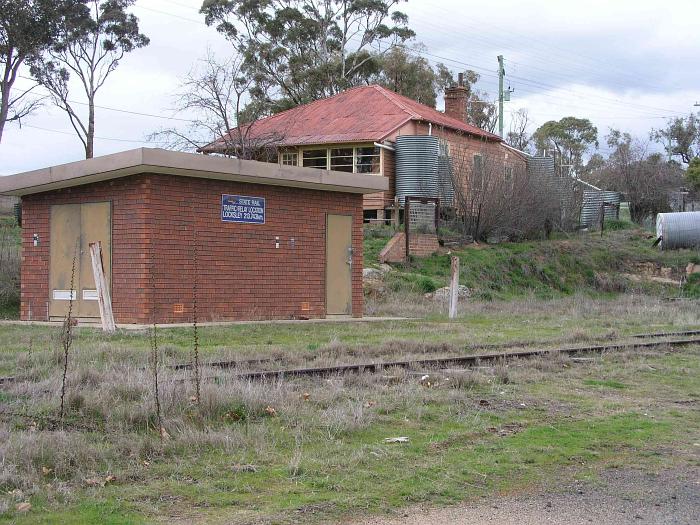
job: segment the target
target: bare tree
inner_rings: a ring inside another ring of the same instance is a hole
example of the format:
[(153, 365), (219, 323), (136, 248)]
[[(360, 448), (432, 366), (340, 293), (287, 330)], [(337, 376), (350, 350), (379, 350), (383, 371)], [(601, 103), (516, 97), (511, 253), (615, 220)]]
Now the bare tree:
[(510, 130), (507, 135), (506, 140), (509, 145), (521, 151), (526, 151), (529, 149), (531, 142), (531, 138), (528, 134), (527, 130), (529, 125), (529, 115), (527, 109), (520, 109), (512, 115)]
[(189, 124), (185, 128), (175, 127), (161, 130), (150, 135), (152, 140), (164, 140), (169, 148), (181, 150), (195, 149), (209, 153), (215, 153), (247, 159), (270, 160), (276, 155), (276, 145), (282, 138), (281, 133), (256, 134), (254, 122), (258, 115), (254, 107), (245, 105), (250, 101), (250, 90), (253, 85), (253, 80), (242, 73), (243, 60), (237, 54), (220, 63), (210, 49), (207, 55), (199, 61), (198, 66), (186, 76), (181, 85), (175, 106), (176, 112), (193, 116)]
[(523, 162), (507, 163), (496, 145), (492, 143), (483, 143), (481, 148), (475, 149), (471, 146), (452, 144), (450, 150), (455, 209), (466, 233), (478, 240), (485, 240), (490, 237), (509, 238), (531, 237), (545, 230), (548, 224), (558, 224), (561, 218), (559, 193), (528, 173)]
[(670, 211), (669, 194), (683, 185), (683, 170), (675, 163), (665, 161), (660, 154), (648, 154), (648, 144), (633, 138), (630, 134), (611, 129), (607, 137), (607, 142), (612, 151), (602, 170), (601, 183), (608, 189), (623, 192), (630, 203), (630, 215), (634, 222), (641, 223), (648, 217), (660, 212)]
[[(50, 48), (45, 57), (34, 64), (31, 69), (33, 76), (48, 90), (55, 105), (63, 110), (68, 116), (71, 124), (84, 146), (86, 158), (92, 158), (94, 154), (95, 112), (95, 99), (98, 92), (126, 54), (138, 48), (148, 45), (149, 39), (139, 32), (138, 19), (132, 14), (127, 13), (126, 9), (133, 4), (135, 0), (89, 0), (91, 15), (75, 28), (71, 30), (73, 34), (67, 42), (62, 42)], [(69, 77), (74, 74), (79, 80), (87, 99), (88, 111), (87, 117), (79, 113), (69, 100)]]

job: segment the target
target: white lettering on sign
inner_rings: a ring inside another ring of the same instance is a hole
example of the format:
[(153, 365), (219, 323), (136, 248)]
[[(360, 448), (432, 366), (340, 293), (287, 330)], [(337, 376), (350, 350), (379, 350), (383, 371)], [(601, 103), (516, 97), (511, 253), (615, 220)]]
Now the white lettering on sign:
[(261, 197), (255, 197), (232, 195), (222, 195), (221, 212), (221, 220), (224, 222), (233, 222), (253, 224), (265, 224), (265, 199)]

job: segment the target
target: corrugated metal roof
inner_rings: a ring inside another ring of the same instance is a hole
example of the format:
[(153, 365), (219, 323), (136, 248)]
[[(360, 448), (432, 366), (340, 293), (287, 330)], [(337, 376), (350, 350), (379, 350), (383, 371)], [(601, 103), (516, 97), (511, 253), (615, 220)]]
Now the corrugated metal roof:
[[(259, 120), (244, 128), (247, 140), (260, 140), (284, 146), (337, 143), (381, 141), (401, 126), (412, 120), (429, 122), (436, 125), (496, 141), (503, 140), (498, 136), (480, 129), (377, 85), (369, 85), (350, 89), (331, 97), (300, 106)], [(203, 151), (217, 151), (217, 144), (224, 142), (220, 139), (205, 147)]]

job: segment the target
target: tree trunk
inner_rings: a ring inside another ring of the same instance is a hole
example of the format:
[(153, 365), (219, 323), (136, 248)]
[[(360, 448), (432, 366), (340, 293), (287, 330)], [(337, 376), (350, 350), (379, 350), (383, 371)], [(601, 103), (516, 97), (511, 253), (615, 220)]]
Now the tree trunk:
[[(3, 132), (6, 121), (7, 115), (7, 111), (5, 107), (0, 108), (0, 144), (2, 141)], [(4, 102), (3, 105), (4, 107)]]
[(9, 102), (10, 88), (8, 84), (5, 89), (2, 93), (2, 98), (0, 101), (0, 144), (2, 140), (3, 131), (8, 117), (9, 111)]
[(93, 158), (94, 154), (94, 142), (95, 120), (95, 115), (94, 96), (91, 96), (89, 100), (89, 112), (88, 129), (86, 138), (85, 147), (86, 159)]

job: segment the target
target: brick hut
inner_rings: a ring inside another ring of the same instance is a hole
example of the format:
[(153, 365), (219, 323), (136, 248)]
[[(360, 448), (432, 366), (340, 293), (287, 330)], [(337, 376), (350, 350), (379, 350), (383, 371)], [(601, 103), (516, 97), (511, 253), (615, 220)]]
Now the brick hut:
[[(143, 148), (0, 178), (0, 194), (21, 196), (22, 255), (21, 272), (21, 320), (61, 320), (72, 298), (75, 317), (88, 321), (99, 317), (88, 244), (100, 240), (103, 251), (103, 261), (116, 323), (151, 323), (154, 317), (159, 324), (191, 321), (196, 273), (199, 321), (312, 318), (342, 315), (361, 317), (363, 309), (362, 278), (362, 238), (363, 194), (387, 190), (388, 180), (381, 177)], [(71, 286), (74, 258), (76, 271)]]

